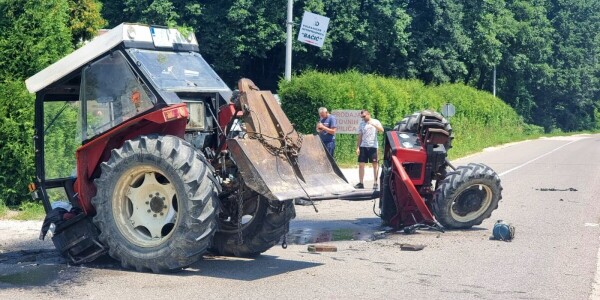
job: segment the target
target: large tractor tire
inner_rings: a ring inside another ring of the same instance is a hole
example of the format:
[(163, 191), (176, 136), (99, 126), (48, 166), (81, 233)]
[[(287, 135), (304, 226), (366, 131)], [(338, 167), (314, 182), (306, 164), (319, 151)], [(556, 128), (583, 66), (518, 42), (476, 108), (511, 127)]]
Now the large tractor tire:
[(382, 165), (380, 179), (381, 195), (379, 204), (380, 212), (381, 212), (380, 217), (382, 220), (382, 226), (391, 226), (391, 220), (397, 213), (397, 209), (395, 201), (394, 201), (389, 183), (392, 172), (391, 162), (388, 160), (384, 160)]
[(215, 236), (212, 250), (215, 254), (220, 255), (242, 257), (251, 257), (256, 256), (277, 244), (284, 235), (288, 233), (290, 220), (295, 217), (295, 209), (292, 200), (281, 202), (277, 201), (269, 202), (266, 198), (251, 191), (244, 193), (243, 208), (241, 214), (241, 222), (238, 222), (240, 216), (234, 216), (222, 215), (219, 219), (219, 229)]
[(179, 270), (199, 260), (210, 246), (217, 228), (216, 212), (219, 204), (218, 197), (220, 186), (213, 175), (212, 168), (203, 156), (188, 143), (178, 137), (153, 135), (140, 137), (126, 141), (120, 149), (113, 150), (109, 161), (101, 164), (101, 176), (95, 180), (97, 195), (91, 200), (97, 213), (93, 220), (100, 231), (99, 240), (108, 246), (110, 256), (120, 261), (123, 267), (144, 271), (150, 270), (156, 273)]
[(440, 183), (434, 195), (432, 209), (436, 218), (445, 228), (452, 229), (464, 229), (481, 224), (483, 220), (489, 218), (494, 210), (498, 207), (498, 204), (502, 197), (501, 194), (502, 189), (499, 176), (489, 167), (483, 164), (470, 163), (466, 166), (461, 166), (457, 168), (455, 172), (449, 172), (447, 177)]

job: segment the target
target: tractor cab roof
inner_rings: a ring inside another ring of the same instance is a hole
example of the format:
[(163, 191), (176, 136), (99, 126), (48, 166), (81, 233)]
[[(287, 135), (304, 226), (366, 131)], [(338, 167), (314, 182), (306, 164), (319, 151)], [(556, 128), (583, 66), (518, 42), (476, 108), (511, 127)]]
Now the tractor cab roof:
[[(138, 24), (122, 23), (116, 27), (101, 34), (80, 48), (49, 66), (26, 80), (26, 86), (30, 93), (36, 93), (60, 81), (106, 53), (119, 47), (127, 49), (143, 49), (141, 50), (187, 53), (200, 56), (198, 43), (193, 33), (183, 34), (176, 29)], [(230, 94), (231, 91), (206, 62), (200, 57), (200, 64), (207, 76), (212, 78), (210, 86), (201, 87), (197, 86), (196, 90), (203, 91), (217, 92), (223, 95)], [(138, 63), (143, 65), (143, 61)]]

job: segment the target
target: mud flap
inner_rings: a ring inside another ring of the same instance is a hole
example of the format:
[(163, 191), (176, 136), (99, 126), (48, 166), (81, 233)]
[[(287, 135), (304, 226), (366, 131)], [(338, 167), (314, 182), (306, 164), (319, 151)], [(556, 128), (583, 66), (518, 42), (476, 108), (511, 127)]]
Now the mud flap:
[(350, 192), (354, 190), (345, 178), (335, 163), (325, 150), (318, 136), (305, 136), (298, 156), (296, 161), (290, 161), (285, 155), (272, 155), (258, 140), (250, 139), (231, 139), (227, 141), (229, 149), (247, 186), (271, 200), (285, 200), (297, 198), (318, 197), (330, 195), (338, 195)]

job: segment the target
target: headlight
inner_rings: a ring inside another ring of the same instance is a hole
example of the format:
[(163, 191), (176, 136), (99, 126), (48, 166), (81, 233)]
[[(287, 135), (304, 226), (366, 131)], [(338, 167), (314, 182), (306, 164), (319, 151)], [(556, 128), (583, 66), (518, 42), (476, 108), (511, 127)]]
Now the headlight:
[(193, 102), (186, 103), (189, 113), (189, 122), (186, 129), (191, 130), (205, 130), (206, 126), (205, 108), (204, 103), (200, 102), (195, 103)]

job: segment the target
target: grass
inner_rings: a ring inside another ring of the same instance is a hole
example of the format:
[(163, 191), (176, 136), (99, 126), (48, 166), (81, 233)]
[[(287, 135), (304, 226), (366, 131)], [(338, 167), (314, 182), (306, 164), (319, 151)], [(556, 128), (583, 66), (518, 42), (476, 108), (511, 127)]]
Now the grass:
[(3, 202), (0, 201), (0, 218), (3, 218), (6, 214), (7, 216), (8, 210), (8, 209)]
[(26, 220), (43, 220), (45, 216), (45, 212), (42, 204), (33, 202), (23, 202), (20, 206), (16, 207), (7, 207), (4, 203), (0, 203), (0, 219)]

